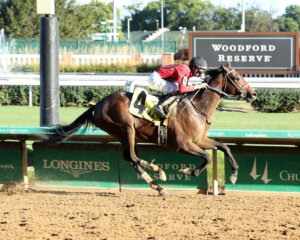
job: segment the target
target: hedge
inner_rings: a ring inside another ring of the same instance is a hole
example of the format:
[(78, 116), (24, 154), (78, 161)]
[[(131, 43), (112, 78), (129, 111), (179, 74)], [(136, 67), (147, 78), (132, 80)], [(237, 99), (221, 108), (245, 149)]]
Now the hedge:
[(257, 111), (262, 112), (278, 113), (281, 112), (281, 113), (290, 112), (294, 110), (300, 110), (300, 89), (267, 89), (261, 88), (263, 89), (256, 89), (256, 91), (258, 95), (257, 100), (256, 100), (251, 104)]
[[(60, 89), (60, 100), (61, 106), (87, 106), (92, 102), (96, 102), (100, 100), (111, 93), (118, 91), (125, 91), (127, 87), (93, 87), (65, 86), (61, 86)], [(0, 86), (0, 105), (29, 105), (29, 86)], [(38, 106), (40, 101), (40, 92), (38, 86), (32, 86), (32, 103), (34, 106)]]

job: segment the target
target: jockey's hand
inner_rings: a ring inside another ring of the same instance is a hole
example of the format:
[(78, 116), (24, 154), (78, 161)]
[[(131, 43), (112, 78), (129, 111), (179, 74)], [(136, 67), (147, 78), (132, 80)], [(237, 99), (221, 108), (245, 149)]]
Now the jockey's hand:
[(201, 88), (205, 89), (209, 86), (208, 85), (207, 83), (201, 83), (193, 87), (196, 89), (203, 89)]

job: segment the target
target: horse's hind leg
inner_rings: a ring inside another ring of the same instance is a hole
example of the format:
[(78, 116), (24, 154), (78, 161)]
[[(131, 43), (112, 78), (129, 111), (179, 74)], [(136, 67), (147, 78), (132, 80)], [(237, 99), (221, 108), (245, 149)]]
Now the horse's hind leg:
[[(118, 122), (119, 121), (122, 127), (121, 128), (122, 134), (121, 132), (121, 137), (124, 148), (124, 149), (128, 149), (128, 157), (141, 166), (150, 170), (158, 173), (158, 178), (164, 181), (166, 181), (166, 175), (164, 171), (156, 165), (139, 158), (137, 155), (135, 139), (135, 130), (134, 125), (135, 121), (132, 115), (128, 113), (126, 115), (124, 111), (124, 113), (117, 116), (119, 116)], [(120, 108), (119, 111), (121, 111)]]
[[(150, 168), (147, 164), (149, 164), (148, 162), (138, 158), (136, 155), (135, 150), (135, 131), (133, 127), (129, 126), (126, 129), (126, 131), (122, 133), (123, 152), (125, 160), (129, 161), (131, 166), (135, 169), (142, 178), (148, 183), (151, 188), (156, 190), (160, 193), (159, 194), (163, 196), (168, 195), (167, 191), (153, 180), (146, 171), (143, 170), (141, 166), (145, 166)], [(157, 166), (153, 164), (152, 164), (151, 168), (154, 168)]]
[[(157, 172), (158, 174), (159, 179), (164, 180), (162, 181), (166, 181), (166, 175), (164, 171), (156, 165), (152, 163), (148, 163), (150, 162), (144, 160), (137, 157), (138, 161), (140, 165), (141, 166), (150, 170), (154, 172)], [(135, 152), (137, 155), (137, 150), (135, 145)]]
[(167, 196), (168, 194), (168, 192), (162, 187), (155, 182), (149, 175), (146, 171), (144, 171), (140, 165), (134, 162), (130, 162), (130, 164), (138, 173), (149, 185), (152, 189), (157, 190), (161, 196)]

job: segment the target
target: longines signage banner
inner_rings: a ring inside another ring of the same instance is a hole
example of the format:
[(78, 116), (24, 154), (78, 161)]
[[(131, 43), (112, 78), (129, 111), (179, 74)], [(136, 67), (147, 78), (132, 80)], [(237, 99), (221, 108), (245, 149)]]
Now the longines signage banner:
[(219, 33), (211, 32), (203, 33), (189, 32), (189, 57), (190, 59), (195, 56), (202, 56), (208, 61), (208, 67), (218, 67), (222, 64), (227, 64), (229, 61), (233, 67), (241, 73), (248, 74), (294, 74), (298, 73), (299, 67), (299, 36), (298, 32), (279, 32), (255, 33), (251, 32), (241, 33)]

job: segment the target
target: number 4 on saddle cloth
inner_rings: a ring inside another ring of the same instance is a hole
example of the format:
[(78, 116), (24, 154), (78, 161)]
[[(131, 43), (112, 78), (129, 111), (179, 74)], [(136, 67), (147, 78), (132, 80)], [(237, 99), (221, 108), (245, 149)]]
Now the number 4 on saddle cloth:
[[(155, 126), (159, 126), (161, 123), (161, 118), (153, 109), (157, 104), (159, 102), (159, 98), (158, 95), (155, 95), (147, 91), (146, 89), (138, 87), (134, 90), (129, 109), (129, 112), (135, 116), (142, 118), (154, 123)], [(168, 110), (168, 116), (170, 112), (177, 104), (179, 99), (176, 99), (167, 106)], [(168, 123), (167, 118), (163, 120), (162, 125), (167, 126)], [(161, 96), (164, 97), (166, 96)]]
[[(162, 125), (167, 126), (167, 119), (169, 118), (164, 119), (161, 123), (161, 118), (153, 109), (158, 103), (159, 102), (159, 98), (158, 96), (153, 94), (142, 88), (138, 87), (134, 91), (129, 110), (129, 112), (135, 116), (142, 118), (154, 123), (157, 126)], [(167, 106), (168, 110), (168, 116), (170, 112), (177, 104), (179, 99), (176, 99)], [(166, 96), (161, 96), (164, 97)]]
[[(159, 138), (158, 141), (158, 145), (165, 147), (167, 147), (167, 131), (168, 117), (164, 119), (161, 119), (160, 115), (152, 109), (157, 105), (159, 101), (159, 97), (155, 95), (150, 93), (146, 90), (142, 88), (138, 87), (134, 91), (129, 110), (129, 112), (135, 116), (142, 118), (154, 123), (155, 126), (158, 126), (158, 134)], [(171, 110), (176, 106), (181, 98), (177, 98), (167, 106), (168, 114), (169, 115)], [(164, 94), (162, 97), (165, 98)]]

